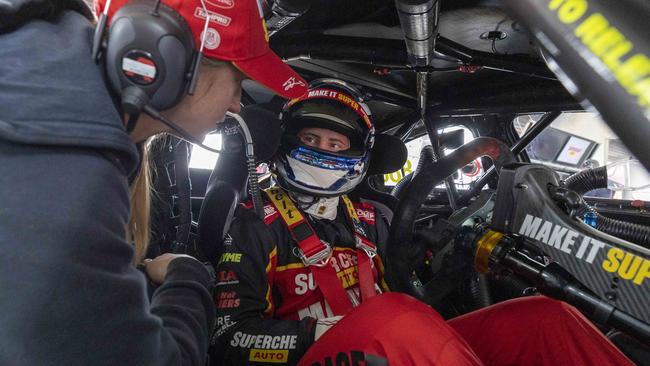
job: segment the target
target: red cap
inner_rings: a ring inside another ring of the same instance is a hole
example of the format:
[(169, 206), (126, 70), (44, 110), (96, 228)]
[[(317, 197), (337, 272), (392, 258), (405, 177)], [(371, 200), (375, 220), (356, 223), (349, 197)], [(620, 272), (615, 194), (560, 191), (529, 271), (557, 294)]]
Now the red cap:
[[(259, 0), (204, 0), (210, 19), (205, 42), (204, 55), (208, 57), (231, 62), (239, 69), (249, 77), (267, 87), (277, 94), (290, 99), (302, 96), (307, 90), (307, 82), (280, 59), (270, 48), (268, 42), (268, 35)], [(205, 26), (206, 16), (201, 0), (164, 0), (161, 2), (177, 11), (186, 21), (194, 34), (196, 44), (201, 45), (201, 35)], [(109, 11), (109, 20), (121, 6), (126, 5), (130, 0), (112, 0)], [(107, 0), (99, 0), (97, 6), (97, 13), (101, 12)]]

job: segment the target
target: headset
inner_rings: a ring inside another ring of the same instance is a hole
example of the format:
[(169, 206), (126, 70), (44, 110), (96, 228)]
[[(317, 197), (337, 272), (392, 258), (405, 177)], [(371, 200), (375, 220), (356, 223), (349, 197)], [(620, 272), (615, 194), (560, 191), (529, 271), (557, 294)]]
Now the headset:
[[(92, 53), (95, 62), (104, 61), (109, 86), (120, 96), (122, 109), (131, 116), (127, 125), (128, 133), (133, 129), (140, 113), (144, 112), (168, 126), (184, 139), (200, 146), (209, 151), (221, 152), (204, 145), (179, 126), (163, 116), (160, 112), (176, 105), (185, 94), (194, 95), (204, 48), (209, 18), (206, 21), (198, 50), (195, 44), (193, 32), (180, 14), (159, 0), (137, 0), (123, 6), (113, 15), (110, 28), (106, 31), (107, 18), (111, 0), (107, 0), (95, 31)], [(208, 13), (204, 1), (200, 0), (205, 12)]]

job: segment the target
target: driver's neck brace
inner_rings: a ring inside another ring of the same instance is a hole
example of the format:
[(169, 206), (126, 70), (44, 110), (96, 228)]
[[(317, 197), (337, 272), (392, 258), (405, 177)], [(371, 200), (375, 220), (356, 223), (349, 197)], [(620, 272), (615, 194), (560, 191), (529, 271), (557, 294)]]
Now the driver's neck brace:
[(315, 218), (319, 219), (336, 220), (339, 202), (339, 197), (329, 197), (327, 198), (323, 197), (319, 198), (301, 194), (292, 194), (293, 197), (299, 207), (306, 213)]

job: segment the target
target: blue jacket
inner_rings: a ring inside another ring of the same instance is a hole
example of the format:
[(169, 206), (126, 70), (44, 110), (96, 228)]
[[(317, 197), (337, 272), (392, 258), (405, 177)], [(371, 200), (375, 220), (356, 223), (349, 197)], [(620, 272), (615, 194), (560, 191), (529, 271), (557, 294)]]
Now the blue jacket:
[(208, 332), (216, 311), (209, 290), (211, 278), (200, 263), (192, 259), (176, 259), (170, 264), (164, 284), (157, 289), (150, 301), (146, 294), (144, 276), (131, 265), (134, 250), (126, 240), (126, 228), (130, 213), (128, 175), (138, 164), (138, 152), (123, 127), (122, 119), (104, 82), (101, 68), (91, 60), (93, 28), (76, 3), (70, 0), (4, 0), (0, 7), (0, 365), (204, 365), (208, 346)]

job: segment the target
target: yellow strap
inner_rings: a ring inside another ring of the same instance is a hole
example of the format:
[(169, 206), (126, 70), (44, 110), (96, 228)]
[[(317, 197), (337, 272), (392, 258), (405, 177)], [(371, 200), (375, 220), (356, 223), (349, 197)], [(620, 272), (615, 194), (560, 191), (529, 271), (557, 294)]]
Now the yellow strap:
[(348, 195), (344, 195), (341, 197), (347, 209), (349, 217), (353, 220), (353, 221), (358, 223), (360, 221), (357, 214), (356, 210), (353, 205), (352, 201), (346, 196)]
[(280, 187), (275, 186), (265, 190), (265, 192), (274, 205), (280, 213), (287, 226), (290, 227), (302, 221), (305, 221), (305, 219), (301, 213), (296, 207), (292, 201), (287, 195)]

